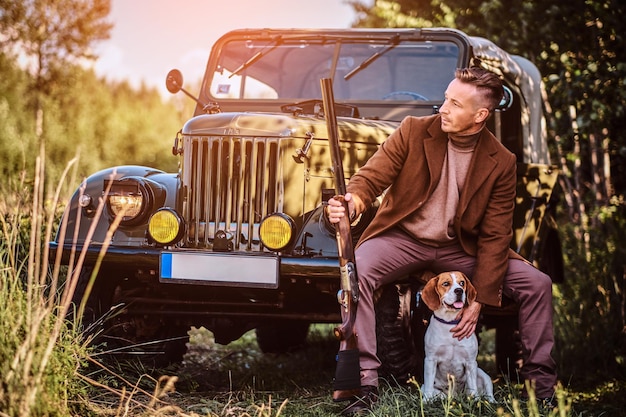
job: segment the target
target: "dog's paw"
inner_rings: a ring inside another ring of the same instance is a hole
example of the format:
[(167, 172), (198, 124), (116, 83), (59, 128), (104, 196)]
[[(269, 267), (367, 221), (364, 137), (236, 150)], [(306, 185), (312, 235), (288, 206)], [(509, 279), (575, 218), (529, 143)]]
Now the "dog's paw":
[(431, 401), (437, 398), (440, 394), (441, 393), (435, 390), (426, 390), (422, 389), (422, 397), (424, 401)]

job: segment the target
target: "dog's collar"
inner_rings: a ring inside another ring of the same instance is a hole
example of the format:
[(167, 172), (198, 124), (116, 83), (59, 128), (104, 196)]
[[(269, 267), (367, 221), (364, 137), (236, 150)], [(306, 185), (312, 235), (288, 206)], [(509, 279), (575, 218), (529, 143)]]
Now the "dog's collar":
[(460, 323), (460, 319), (453, 320), (449, 321), (447, 321), (433, 314), (432, 317), (438, 321), (444, 324), (453, 325)]

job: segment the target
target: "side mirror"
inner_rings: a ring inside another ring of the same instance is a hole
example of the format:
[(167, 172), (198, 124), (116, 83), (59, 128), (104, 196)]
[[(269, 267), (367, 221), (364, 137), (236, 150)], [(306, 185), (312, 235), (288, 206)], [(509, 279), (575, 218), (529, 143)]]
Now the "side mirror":
[(175, 94), (181, 91), (200, 105), (203, 112), (208, 114), (219, 113), (220, 109), (219, 104), (214, 102), (210, 102), (206, 104), (199, 100), (198, 98), (191, 94), (183, 88), (183, 77), (181, 72), (177, 69), (173, 69), (167, 74), (166, 81), (166, 87), (169, 92)]
[(166, 87), (169, 92), (173, 94), (177, 93), (182, 90), (183, 84), (183, 77), (181, 72), (177, 69), (173, 69), (167, 74), (166, 81)]
[(497, 110), (504, 111), (505, 111), (510, 108), (513, 103), (513, 94), (510, 88), (506, 86), (503, 86), (504, 91), (504, 95), (497, 108)]

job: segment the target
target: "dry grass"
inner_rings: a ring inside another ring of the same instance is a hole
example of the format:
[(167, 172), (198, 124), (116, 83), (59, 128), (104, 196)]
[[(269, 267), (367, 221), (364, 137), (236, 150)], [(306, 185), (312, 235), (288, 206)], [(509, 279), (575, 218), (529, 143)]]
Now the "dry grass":
[[(15, 190), (2, 189), (3, 200), (0, 204), (0, 219), (2, 230), (0, 253), (1, 262), (0, 323), (3, 330), (0, 336), (1, 373), (0, 400), (3, 415), (18, 415), (24, 417), (32, 415), (46, 415), (69, 410), (68, 392), (72, 395), (79, 391), (79, 387), (73, 384), (73, 375), (81, 364), (82, 346), (77, 341), (77, 334), (67, 327), (64, 318), (69, 306), (66, 289), (59, 290), (59, 268), (50, 276), (48, 268), (48, 254), (47, 243), (51, 237), (56, 213), (53, 208), (58, 206), (60, 186), (49, 200), (44, 198), (44, 178), (41, 155), (37, 160), (32, 195), (25, 192), (28, 188), (24, 174), (14, 185)], [(63, 177), (69, 173), (70, 164), (65, 171)]]

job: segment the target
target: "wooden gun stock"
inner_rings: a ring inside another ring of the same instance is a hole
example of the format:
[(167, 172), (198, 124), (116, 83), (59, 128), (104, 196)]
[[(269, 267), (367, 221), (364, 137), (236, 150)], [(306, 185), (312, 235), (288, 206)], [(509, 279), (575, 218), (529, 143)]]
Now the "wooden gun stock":
[[(345, 215), (335, 226), (341, 277), (338, 301), (342, 310), (342, 324), (333, 330), (335, 335), (340, 341), (340, 347), (337, 357), (337, 364), (333, 388), (333, 401), (351, 400), (356, 395), (360, 395), (360, 377), (359, 354), (357, 342), (357, 336), (354, 331), (354, 325), (359, 295), (358, 278), (356, 270), (354, 250), (351, 233), (349, 215)], [(330, 151), (335, 184), (336, 198), (342, 200), (345, 210), (345, 214), (349, 213), (347, 202), (343, 198), (346, 192), (345, 180), (334, 103), (335, 105), (331, 78), (322, 78), (321, 84), (324, 112), (327, 124)]]

